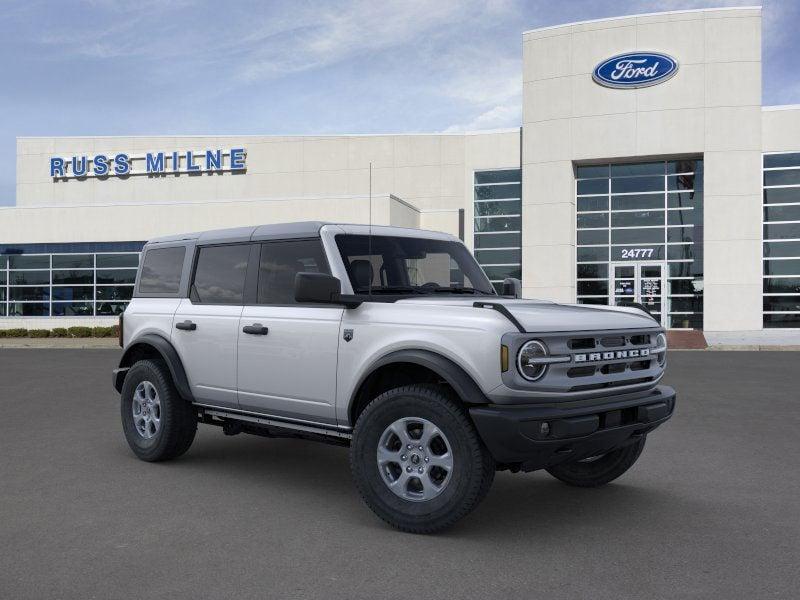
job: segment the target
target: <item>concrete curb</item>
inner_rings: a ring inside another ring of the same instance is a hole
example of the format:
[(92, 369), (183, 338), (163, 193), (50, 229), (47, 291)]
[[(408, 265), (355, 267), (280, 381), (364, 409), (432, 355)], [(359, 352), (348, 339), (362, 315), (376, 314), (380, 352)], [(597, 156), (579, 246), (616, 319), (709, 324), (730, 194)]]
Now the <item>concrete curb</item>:
[(709, 346), (708, 350), (717, 351), (800, 351), (800, 345), (760, 345), (754, 344), (750, 345), (746, 344), (742, 344), (738, 345), (734, 344), (720, 344), (718, 345)]
[(800, 345), (786, 345), (782, 346), (776, 345), (748, 345), (718, 344), (702, 349), (674, 348), (669, 348), (670, 352), (681, 352), (685, 351), (689, 352), (708, 351), (800, 351)]
[(0, 350), (5, 348), (12, 349), (30, 348), (35, 349), (102, 349), (119, 348), (118, 342), (116, 338), (0, 338)]

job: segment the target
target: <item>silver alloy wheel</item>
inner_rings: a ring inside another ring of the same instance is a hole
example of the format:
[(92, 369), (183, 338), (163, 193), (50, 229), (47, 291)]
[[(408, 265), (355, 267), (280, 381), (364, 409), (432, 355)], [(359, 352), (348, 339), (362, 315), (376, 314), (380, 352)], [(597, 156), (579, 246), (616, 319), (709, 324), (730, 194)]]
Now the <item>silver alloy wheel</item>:
[(454, 463), (452, 447), (443, 432), (434, 423), (422, 418), (409, 417), (396, 420), (385, 429), (379, 440), (377, 451), (377, 462), (379, 471), (383, 481), (392, 492), (403, 499), (413, 501), (428, 501), (442, 493), (452, 478)]
[(135, 389), (132, 402), (132, 411), (134, 424), (137, 431), (144, 439), (151, 439), (159, 432), (161, 420), (161, 412), (160, 399), (157, 391), (154, 385), (149, 381), (146, 380), (139, 383)]

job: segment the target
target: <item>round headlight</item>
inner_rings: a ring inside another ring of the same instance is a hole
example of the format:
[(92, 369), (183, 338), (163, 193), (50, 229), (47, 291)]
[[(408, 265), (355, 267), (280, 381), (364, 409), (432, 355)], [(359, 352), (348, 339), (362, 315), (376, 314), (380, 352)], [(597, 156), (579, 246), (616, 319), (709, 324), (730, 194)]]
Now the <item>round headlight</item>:
[(666, 361), (667, 339), (666, 335), (664, 333), (660, 333), (656, 338), (656, 349), (664, 349), (657, 353), (657, 358), (659, 365), (663, 366)]
[(541, 378), (545, 373), (547, 368), (547, 364), (536, 364), (536, 359), (543, 358), (548, 356), (548, 350), (543, 342), (537, 340), (533, 340), (524, 344), (518, 353), (517, 364), (520, 374), (526, 379), (530, 381), (535, 381)]

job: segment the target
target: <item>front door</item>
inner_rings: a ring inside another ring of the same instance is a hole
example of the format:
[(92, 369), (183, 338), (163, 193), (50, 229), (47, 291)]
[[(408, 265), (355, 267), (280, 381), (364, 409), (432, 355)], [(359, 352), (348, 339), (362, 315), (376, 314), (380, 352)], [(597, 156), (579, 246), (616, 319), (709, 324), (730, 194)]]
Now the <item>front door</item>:
[(340, 327), (344, 308), (340, 306), (296, 303), (294, 297), (294, 283), (297, 272), (329, 272), (320, 239), (265, 242), (261, 246), (259, 266), (257, 304), (244, 306), (239, 323), (238, 352), (238, 398), (241, 409), (291, 419), (335, 424), (336, 370)]
[(612, 262), (610, 287), (612, 291), (610, 304), (618, 306), (634, 303), (638, 303), (644, 306), (662, 325), (666, 322), (663, 295), (666, 267), (665, 263), (639, 262)]

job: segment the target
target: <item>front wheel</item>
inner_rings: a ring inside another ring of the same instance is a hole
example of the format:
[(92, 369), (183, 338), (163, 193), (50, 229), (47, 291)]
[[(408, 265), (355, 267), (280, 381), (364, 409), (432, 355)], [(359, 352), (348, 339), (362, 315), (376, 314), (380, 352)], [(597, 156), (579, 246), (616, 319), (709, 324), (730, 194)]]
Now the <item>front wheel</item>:
[(428, 385), (412, 385), (394, 389), (384, 393), (370, 403), (359, 417), (355, 427), (350, 453), (351, 467), (356, 486), (365, 502), (380, 518), (400, 530), (416, 533), (432, 533), (449, 527), (472, 510), (485, 496), (493, 481), (495, 465), (462, 407), (446, 395), (440, 387)]
[(600, 455), (562, 464), (547, 468), (547, 472), (568, 485), (580, 487), (597, 487), (607, 484), (625, 473), (637, 461), (643, 450), (646, 438), (642, 436), (639, 440), (625, 446)]

